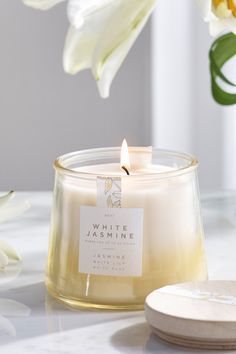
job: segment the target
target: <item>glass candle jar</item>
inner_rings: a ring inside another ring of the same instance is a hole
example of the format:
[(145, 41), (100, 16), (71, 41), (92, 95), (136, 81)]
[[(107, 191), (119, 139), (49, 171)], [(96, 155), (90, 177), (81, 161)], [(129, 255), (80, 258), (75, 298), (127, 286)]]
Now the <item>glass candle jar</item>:
[(129, 175), (120, 167), (120, 148), (108, 148), (87, 150), (68, 154), (58, 158), (54, 164), (56, 172), (46, 282), (47, 289), (56, 298), (71, 306), (110, 309), (139, 309), (143, 308), (145, 298), (151, 291), (164, 285), (195, 280), (206, 280), (207, 276), (203, 229), (201, 219), (197, 175), (197, 160), (185, 154), (158, 150), (153, 148), (129, 147), (130, 166)]

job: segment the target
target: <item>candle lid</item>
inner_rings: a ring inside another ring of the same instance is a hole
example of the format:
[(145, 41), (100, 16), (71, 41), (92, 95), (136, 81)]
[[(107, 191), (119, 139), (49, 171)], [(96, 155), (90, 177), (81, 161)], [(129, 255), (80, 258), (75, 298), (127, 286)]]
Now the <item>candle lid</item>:
[(154, 291), (147, 296), (145, 304), (145, 316), (154, 333), (160, 338), (170, 343), (187, 347), (202, 349), (236, 349), (236, 282), (232, 281), (206, 281), (204, 282), (193, 282), (167, 286)]

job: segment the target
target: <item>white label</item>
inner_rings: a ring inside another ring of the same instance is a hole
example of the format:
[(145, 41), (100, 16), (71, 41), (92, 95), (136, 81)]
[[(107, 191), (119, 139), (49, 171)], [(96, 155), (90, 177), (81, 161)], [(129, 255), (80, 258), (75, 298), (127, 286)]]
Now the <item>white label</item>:
[(87, 206), (80, 206), (80, 231), (79, 272), (90, 274), (118, 276), (142, 276), (142, 253), (143, 231), (143, 209), (119, 208), (103, 208)]

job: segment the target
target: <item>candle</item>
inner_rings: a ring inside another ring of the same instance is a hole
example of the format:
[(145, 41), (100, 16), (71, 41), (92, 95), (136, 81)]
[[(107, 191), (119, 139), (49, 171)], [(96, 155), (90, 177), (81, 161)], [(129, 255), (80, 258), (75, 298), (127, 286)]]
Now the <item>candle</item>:
[(192, 280), (205, 280), (207, 276), (203, 234), (199, 209), (199, 203), (196, 173), (196, 161), (189, 156), (159, 151), (151, 148), (132, 148), (128, 151), (124, 143), (123, 153), (119, 162), (118, 158), (120, 151), (116, 149), (93, 150), (66, 155), (56, 161), (56, 178), (46, 284), (53, 296), (75, 307), (80, 306), (123, 309), (135, 309), (142, 308), (146, 297), (151, 291), (164, 285)]

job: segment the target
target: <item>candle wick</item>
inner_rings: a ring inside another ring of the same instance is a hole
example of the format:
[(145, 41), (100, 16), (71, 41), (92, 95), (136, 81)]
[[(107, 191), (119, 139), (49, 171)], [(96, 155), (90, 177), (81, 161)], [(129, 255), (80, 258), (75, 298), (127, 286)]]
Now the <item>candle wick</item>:
[(130, 175), (129, 171), (128, 170), (125, 166), (122, 166), (122, 169), (128, 174), (126, 175)]

